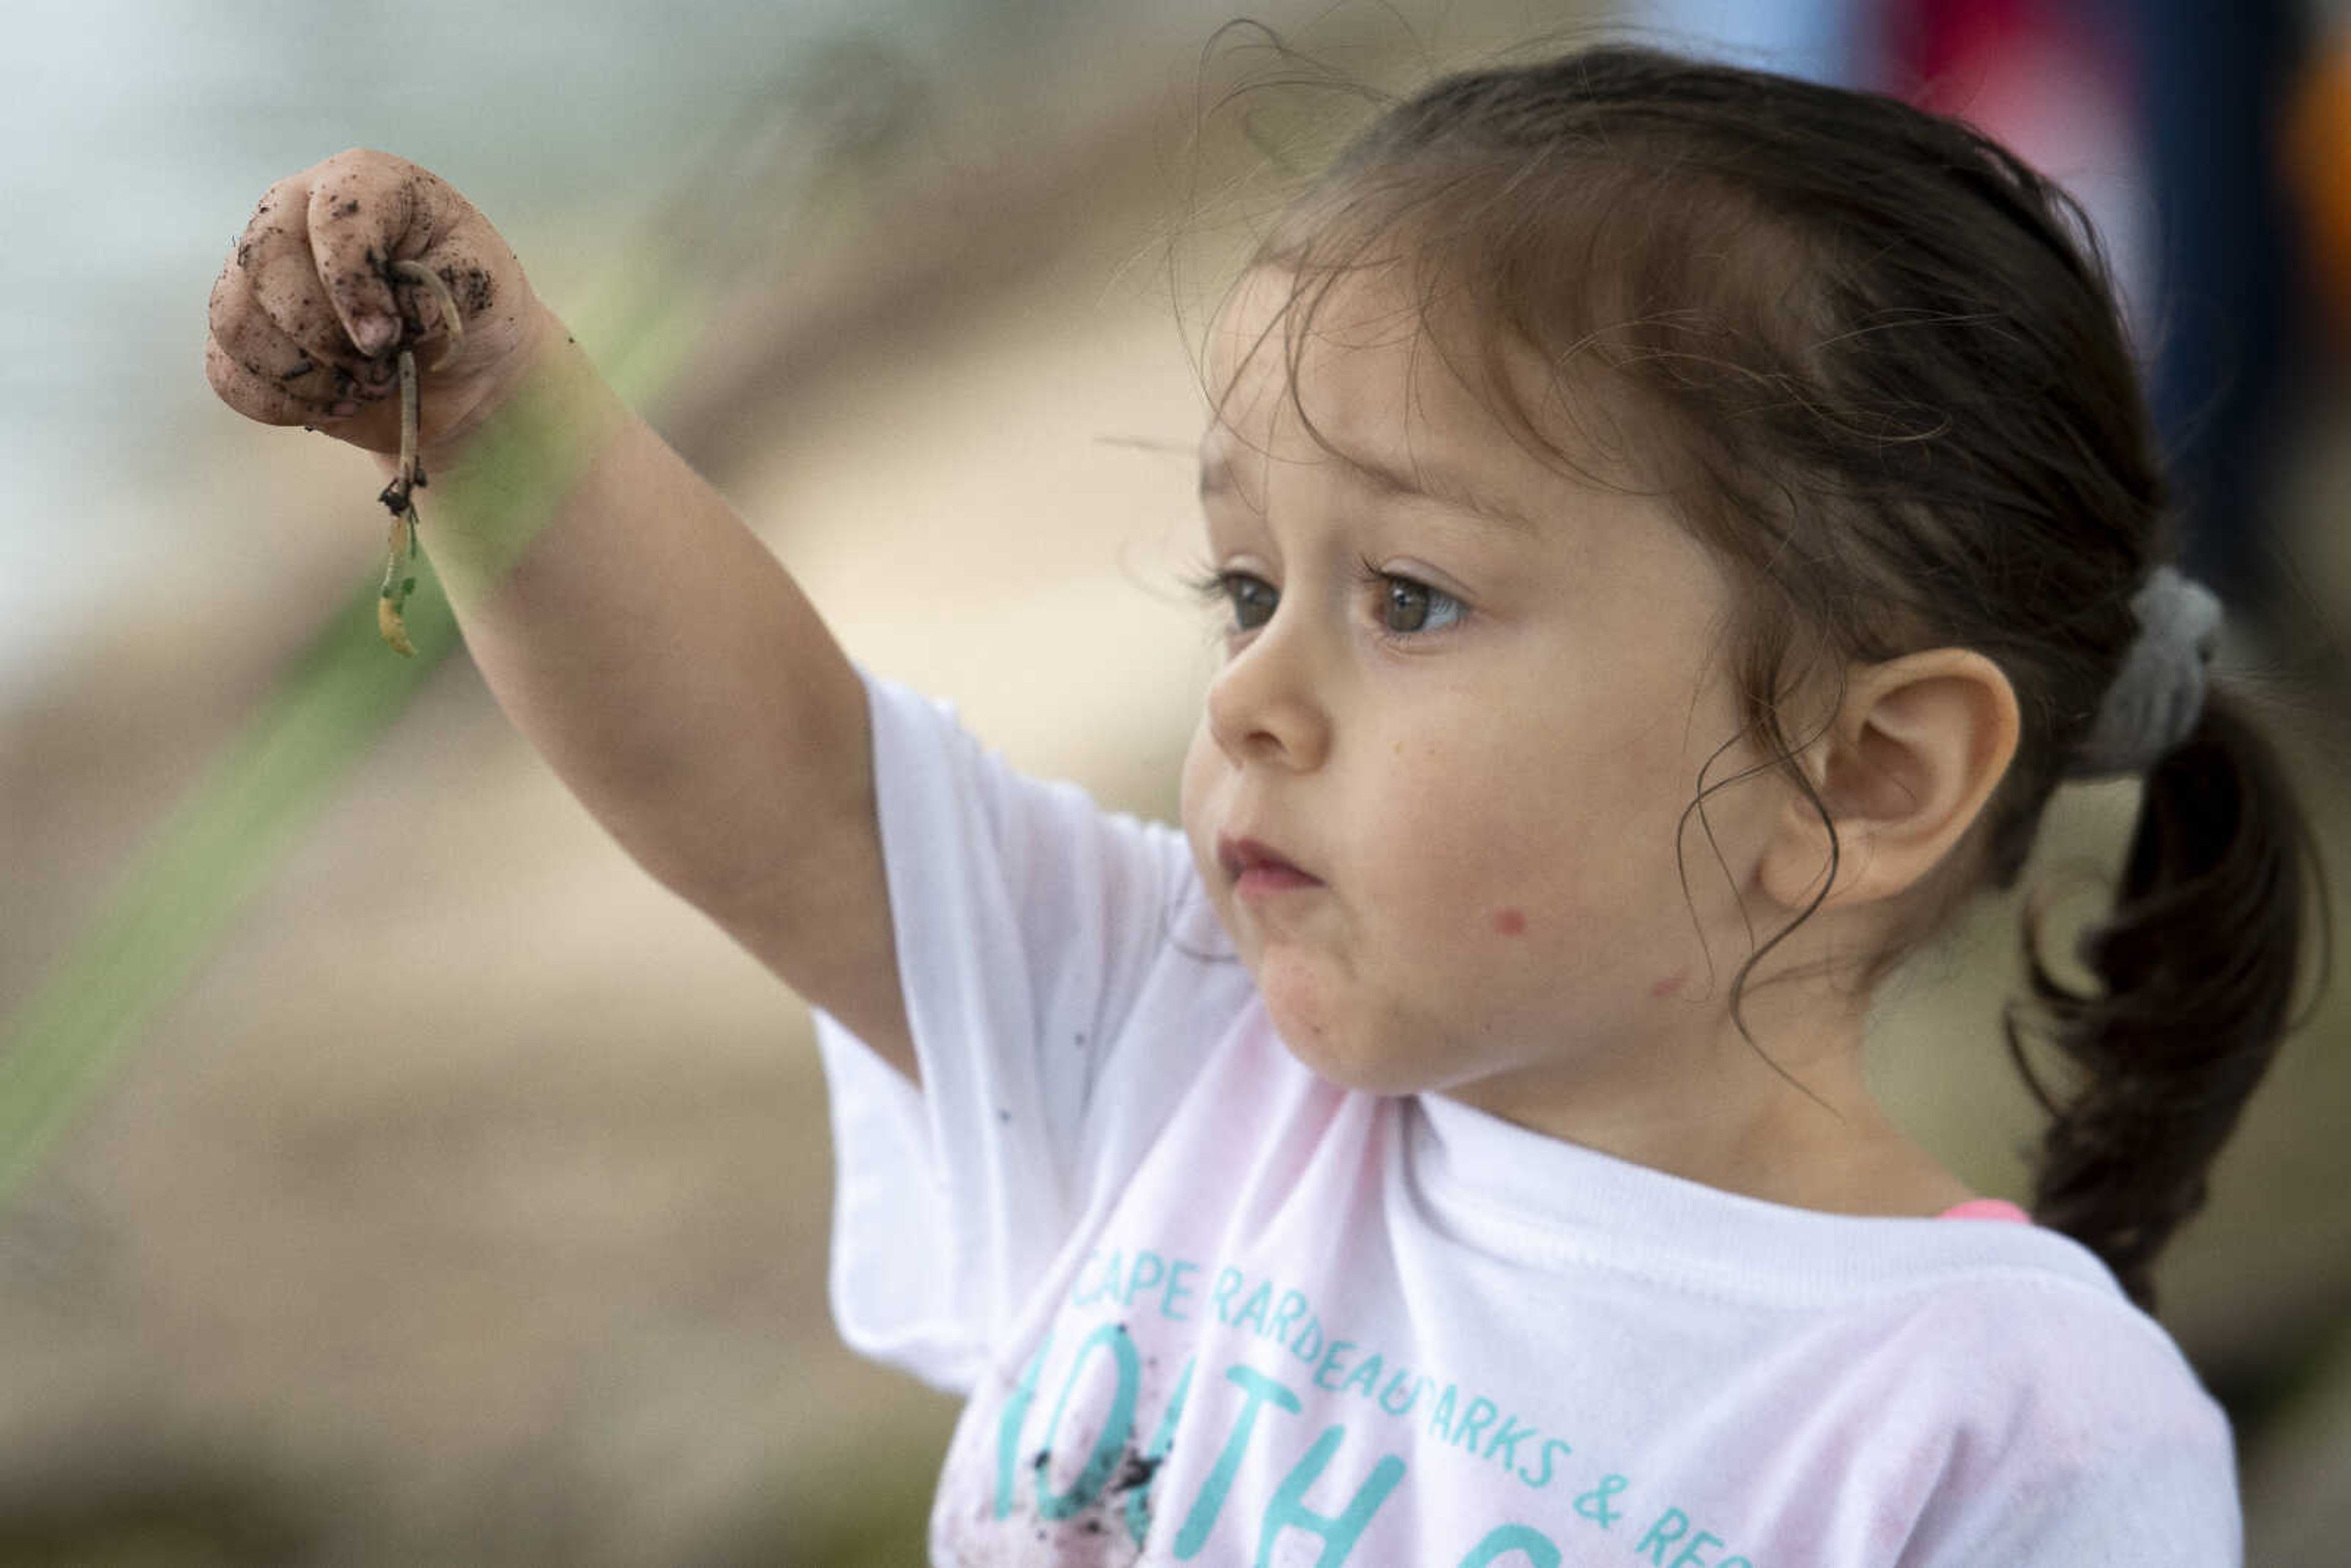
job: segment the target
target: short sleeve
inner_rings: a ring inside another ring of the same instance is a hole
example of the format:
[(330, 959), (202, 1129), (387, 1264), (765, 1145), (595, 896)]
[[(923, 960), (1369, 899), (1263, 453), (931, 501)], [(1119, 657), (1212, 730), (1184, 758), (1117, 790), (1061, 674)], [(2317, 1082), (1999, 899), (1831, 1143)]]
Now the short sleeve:
[(836, 1322), (852, 1346), (946, 1388), (965, 1391), (1090, 1204), (1131, 1175), (1156, 1125), (1134, 1108), (1172, 1104), (1200, 1054), (1181, 1045), (1219, 1030), (1247, 995), (1247, 982), (1207, 916), (1185, 840), (1174, 828), (1102, 810), (1078, 787), (1023, 778), (960, 727), (947, 707), (868, 674), (878, 810), (900, 978), (922, 1079), (919, 1090), (827, 1015), (818, 1014), (819, 1040), (830, 1089), (837, 1166), (831, 1285)]
[(2070, 1285), (2011, 1295), (2006, 1316), (1977, 1322), (1976, 1361), (1989, 1387), (1978, 1399), (2000, 1418), (1970, 1422), (1961, 1466), (1969, 1482), (1953, 1489), (1902, 1563), (1922, 1568), (1997, 1563), (2028, 1568), (2238, 1568), (2245, 1552), (2233, 1445), (2227, 1417), (2160, 1327), (2119, 1299)]
[(2037, 1484), (2012, 1500), (1992, 1500), (1977, 1512), (1983, 1536), (1952, 1563), (2001, 1563), (2027, 1568), (2233, 1568), (2243, 1563), (2244, 1541), (2232, 1458), (2225, 1427), (2216, 1419), (2166, 1430), (2139, 1427), (2126, 1437), (2084, 1453), (2075, 1463), (2037, 1477)]

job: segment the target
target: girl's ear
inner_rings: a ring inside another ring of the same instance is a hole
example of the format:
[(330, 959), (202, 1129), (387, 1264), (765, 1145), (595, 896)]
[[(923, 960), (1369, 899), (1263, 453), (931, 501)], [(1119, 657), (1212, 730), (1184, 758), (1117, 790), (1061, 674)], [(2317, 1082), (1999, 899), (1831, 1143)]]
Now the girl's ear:
[[(1799, 758), (1835, 827), (1838, 860), (1825, 904), (1863, 904), (1898, 895), (1923, 878), (1964, 835), (2009, 767), (2019, 737), (2019, 711), (2012, 686), (1993, 661), (1970, 649), (1941, 647), (1855, 669), (1834, 722)], [(1787, 803), (1758, 867), (1761, 891), (1782, 906), (1796, 909), (1811, 904), (1830, 868), (1829, 833), (1813, 802), (1797, 795)]]

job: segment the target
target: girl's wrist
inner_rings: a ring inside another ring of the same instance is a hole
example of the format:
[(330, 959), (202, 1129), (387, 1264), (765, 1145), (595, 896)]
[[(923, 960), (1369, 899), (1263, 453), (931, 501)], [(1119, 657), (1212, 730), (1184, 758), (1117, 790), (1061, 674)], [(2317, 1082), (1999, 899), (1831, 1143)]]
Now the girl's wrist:
[[(460, 603), (495, 586), (535, 538), (555, 521), (601, 455), (636, 421), (558, 317), (542, 307), (510, 380), (484, 386), (478, 403), (457, 413), (455, 423), (418, 455), (425, 480), (415, 496), (422, 520), (420, 536), (444, 581)], [(387, 474), (397, 468), (396, 457), (383, 458)]]
[[(465, 473), (474, 442), (519, 398), (534, 396), (543, 402), (574, 380), (584, 359), (562, 321), (542, 304), (535, 304), (533, 317), (499, 373), (457, 385), (426, 383), (422, 389), (420, 463), (430, 479)], [(400, 456), (395, 449), (372, 454), (388, 476), (397, 470)]]

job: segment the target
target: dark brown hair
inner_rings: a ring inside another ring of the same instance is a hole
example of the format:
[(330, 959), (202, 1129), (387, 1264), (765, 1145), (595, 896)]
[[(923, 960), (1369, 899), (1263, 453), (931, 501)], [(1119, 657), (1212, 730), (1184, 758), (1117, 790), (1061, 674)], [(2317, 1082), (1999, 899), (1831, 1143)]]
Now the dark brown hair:
[[(2011, 887), (2137, 631), (2132, 595), (2177, 545), (2138, 378), (2095, 235), (2067, 194), (1972, 128), (1888, 99), (1629, 47), (1446, 78), (1384, 112), (1283, 214), (1256, 256), (1294, 277), (1285, 329), (1295, 353), (1320, 303), (1344, 276), (1375, 267), (1414, 280), (1425, 321), (1468, 325), (1431, 338), (1520, 436), (1558, 459), (1654, 484), (1739, 582), (1729, 643), (1752, 737), (1830, 820), (1800, 768), (1784, 716), (1808, 678), (1930, 647), (1965, 645), (1995, 660), (2016, 691), (2022, 728), (2014, 761), (1970, 834), (1861, 979), (1873, 985), (1981, 886)], [(2208, 1167), (2288, 1028), (2319, 862), (2283, 768), (2229, 687), (2212, 685), (2192, 735), (2152, 767), (2111, 913), (2080, 944), (2091, 987), (2071, 988), (2045, 963), (2040, 921), (2025, 921), (2030, 997), (2003, 1020), (2011, 1053), (2052, 1114), (2032, 1206), (2037, 1218), (2095, 1249), (2136, 1300), (2151, 1304), (2150, 1265), (2172, 1232), (2202, 1204)], [(2048, 1089), (2026, 1053), (2033, 1032), (2074, 1068), (2064, 1091)], [(1508, 370), (1531, 349), (1552, 375), (1534, 395)], [(1740, 969), (1733, 1001), (1758, 961), (1817, 908), (1818, 899)], [(1692, 811), (1731, 782), (1700, 777)]]

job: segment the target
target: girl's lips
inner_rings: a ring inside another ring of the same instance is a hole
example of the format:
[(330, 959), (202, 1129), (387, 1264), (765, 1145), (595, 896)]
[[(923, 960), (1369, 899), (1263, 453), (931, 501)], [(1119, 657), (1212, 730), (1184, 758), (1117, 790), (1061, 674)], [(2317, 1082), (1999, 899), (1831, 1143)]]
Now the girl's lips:
[(1320, 886), (1321, 881), (1293, 864), (1268, 846), (1252, 839), (1220, 836), (1217, 841), (1218, 862), (1228, 876), (1232, 879), (1237, 895), (1249, 899), (1267, 897), (1280, 893)]
[(1235, 888), (1238, 895), (1247, 901), (1270, 897), (1283, 892), (1319, 887), (1319, 881), (1292, 867), (1271, 864), (1263, 864), (1244, 869), (1235, 881)]

